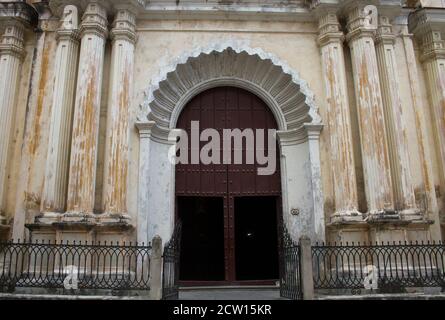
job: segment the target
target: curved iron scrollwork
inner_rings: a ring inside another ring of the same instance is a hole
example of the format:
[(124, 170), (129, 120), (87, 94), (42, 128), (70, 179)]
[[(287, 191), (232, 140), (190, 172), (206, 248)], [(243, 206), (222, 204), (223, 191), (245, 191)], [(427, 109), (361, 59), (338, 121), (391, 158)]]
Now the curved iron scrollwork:
[(299, 244), (295, 243), (291, 237), (286, 227), (283, 222), (282, 227), (282, 236), (280, 240), (280, 296), (286, 298), (294, 300), (299, 300), (303, 298), (301, 283), (300, 253), (300, 248)]
[(350, 244), (324, 244), (312, 246), (312, 258), (314, 269), (314, 283), (315, 289), (351, 289), (353, 293), (366, 289), (381, 293), (404, 293), (407, 287), (440, 287), (445, 288), (445, 246), (441, 243), (422, 243)]
[(163, 254), (163, 265), (162, 298), (163, 300), (167, 300), (178, 299), (179, 293), (179, 277), (180, 255), (181, 234), (182, 224), (179, 220), (175, 226), (174, 231), (170, 240), (165, 244)]
[(61, 289), (63, 293), (72, 294), (74, 289), (77, 295), (80, 290), (102, 289), (117, 290), (149, 290), (150, 265), (151, 245), (126, 244), (88, 243), (51, 242), (0, 242), (0, 291), (7, 291), (12, 292), (19, 287), (35, 287)]

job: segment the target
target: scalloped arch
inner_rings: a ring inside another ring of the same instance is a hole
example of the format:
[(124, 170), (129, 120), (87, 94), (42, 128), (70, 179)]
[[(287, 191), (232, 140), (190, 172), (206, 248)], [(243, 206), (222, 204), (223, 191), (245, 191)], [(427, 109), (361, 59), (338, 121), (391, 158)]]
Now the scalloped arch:
[(178, 117), (183, 108), (190, 99), (197, 94), (207, 89), (218, 86), (227, 85), (236, 86), (248, 90), (257, 95), (270, 107), (277, 121), (280, 130), (290, 130), (303, 133), (305, 123), (321, 124), (321, 120), (314, 102), (314, 96), (305, 81), (300, 78), (299, 74), (273, 55), (266, 53), (260, 49), (253, 49), (246, 46), (240, 46), (232, 43), (216, 45), (205, 49), (199, 48), (190, 54), (185, 54), (178, 58), (158, 79), (154, 79), (146, 94), (146, 98), (141, 106), (143, 114), (138, 121), (154, 121), (153, 136), (163, 140), (167, 139), (170, 129), (175, 128)]

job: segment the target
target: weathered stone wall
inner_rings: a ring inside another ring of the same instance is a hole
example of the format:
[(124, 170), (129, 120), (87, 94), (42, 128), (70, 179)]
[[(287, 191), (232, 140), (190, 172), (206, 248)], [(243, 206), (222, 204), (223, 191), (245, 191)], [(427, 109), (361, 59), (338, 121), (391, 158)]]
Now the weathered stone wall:
[[(129, 144), (127, 202), (126, 209), (132, 225), (138, 226), (139, 135), (135, 125), (148, 91), (181, 56), (218, 43), (235, 43), (238, 47), (257, 48), (274, 56), (300, 74), (314, 94), (314, 98), (324, 125), (320, 140), (321, 172), (325, 221), (329, 222), (332, 215), (336, 212), (335, 191), (339, 187), (334, 184), (331, 156), (331, 129), (328, 123), (328, 113), (320, 48), (318, 43), (319, 27), (317, 18), (299, 1), (291, 2), (292, 11), (299, 6), (305, 10), (306, 19), (288, 19), (293, 12), (283, 4), (287, 21), (255, 19), (255, 15), (239, 16), (240, 21), (230, 20), (222, 13), (214, 18), (204, 18), (191, 14), (189, 19), (180, 19), (172, 14), (165, 19), (141, 12), (136, 23), (137, 40), (134, 53), (134, 73), (129, 104)], [(25, 224), (32, 224), (41, 212), (41, 202), (45, 176), (54, 85), (56, 51), (57, 47), (56, 32), (60, 25), (59, 16), (40, 16), (39, 30), (26, 29), (24, 41), (25, 54), (20, 73), (20, 80), (10, 147), (8, 175), (4, 211), (8, 223), (13, 220), (14, 238), (23, 238), (26, 234)], [(334, 240), (358, 239), (362, 241), (371, 239), (406, 240), (441, 238), (437, 219), (438, 213), (444, 206), (444, 197), (428, 200), (434, 190), (444, 193), (439, 152), (435, 139), (428, 89), (418, 45), (412, 52), (409, 42), (411, 38), (407, 23), (408, 10), (400, 13), (392, 23), (395, 36), (394, 49), (400, 100), (403, 110), (409, 159), (408, 165), (415, 194), (416, 206), (422, 210), (429, 203), (437, 202), (438, 208), (429, 208), (429, 219), (436, 220), (431, 233), (421, 231), (430, 228), (422, 224), (411, 232), (395, 227), (394, 237), (383, 232), (381, 237), (369, 235), (368, 229), (361, 224), (354, 226), (350, 236), (345, 236), (342, 227), (334, 226), (328, 238)], [(104, 209), (103, 187), (106, 151), (106, 142), (110, 134), (107, 130), (107, 121), (110, 92), (110, 66), (112, 62), (111, 43), (108, 39), (104, 52), (103, 75), (101, 90), (94, 207), (95, 213), (102, 213)], [(358, 112), (358, 100), (354, 91), (354, 77), (350, 50), (346, 42), (343, 46), (353, 150), (344, 150), (353, 153), (357, 187), (358, 211), (363, 212), (369, 210), (366, 196)], [(421, 1), (423, 6), (444, 7), (443, 1)], [(4, 25), (0, 19), (0, 33), (4, 33)], [(108, 20), (113, 21), (114, 13), (111, 9)], [(417, 70), (416, 74), (412, 72), (413, 63)], [(129, 238), (137, 238), (135, 232)], [(80, 13), (86, 8), (80, 7)], [(305, 15), (299, 12), (298, 17)]]

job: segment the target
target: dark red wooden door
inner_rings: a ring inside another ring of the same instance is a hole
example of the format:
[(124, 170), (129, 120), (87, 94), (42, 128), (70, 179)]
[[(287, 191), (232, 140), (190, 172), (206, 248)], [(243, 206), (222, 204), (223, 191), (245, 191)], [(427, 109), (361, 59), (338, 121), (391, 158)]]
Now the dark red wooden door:
[[(243, 155), (242, 164), (233, 164), (234, 160), (233, 150), (234, 144), (232, 143), (231, 164), (223, 164), (221, 154), (221, 164), (194, 164), (190, 163), (192, 158), (191, 153), (200, 151), (193, 149), (191, 142), (191, 121), (199, 121), (199, 128), (200, 132), (207, 128), (217, 129), (221, 137), (220, 146), (223, 150), (223, 129), (254, 129), (264, 129), (265, 140), (264, 144), (265, 154), (268, 155), (267, 138), (267, 129), (277, 129), (277, 125), (273, 115), (265, 103), (255, 95), (245, 90), (234, 87), (217, 87), (206, 91), (194, 97), (183, 110), (178, 120), (177, 127), (186, 131), (189, 137), (188, 164), (176, 164), (176, 195), (182, 197), (186, 196), (205, 197), (223, 197), (224, 215), (224, 245), (225, 279), (231, 282), (235, 281), (235, 240), (234, 217), (234, 201), (236, 197), (255, 196), (281, 196), (281, 187), (278, 148), (276, 143), (276, 171), (271, 175), (257, 175), (257, 168), (265, 166), (258, 163), (255, 156), (253, 164), (246, 164), (245, 151), (247, 147), (243, 138)], [(199, 146), (201, 148), (208, 142), (201, 142)]]

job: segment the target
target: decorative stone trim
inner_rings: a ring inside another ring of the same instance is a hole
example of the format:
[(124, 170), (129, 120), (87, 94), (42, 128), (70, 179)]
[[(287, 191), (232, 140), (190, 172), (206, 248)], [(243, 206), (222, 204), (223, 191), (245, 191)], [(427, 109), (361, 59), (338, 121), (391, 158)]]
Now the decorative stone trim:
[(94, 34), (105, 39), (107, 38), (108, 34), (108, 30), (107, 26), (108, 26), (107, 14), (106, 10), (103, 6), (98, 3), (93, 2), (89, 3), (82, 18), (82, 22), (80, 28), (80, 32), (82, 36), (86, 34)]
[(136, 17), (134, 13), (129, 10), (125, 9), (118, 9), (116, 13), (115, 19), (113, 23), (113, 28), (110, 33), (112, 41), (121, 40), (125, 40), (135, 44), (137, 38), (136, 37), (135, 29), (136, 21)]
[(0, 2), (0, 20), (7, 19), (13, 19), (18, 21), (28, 26), (36, 26), (38, 21), (38, 14), (36, 10), (30, 5), (24, 1), (18, 1), (12, 2)]
[(0, 55), (7, 55), (14, 56), (20, 59), (24, 59), (24, 34), (25, 28), (23, 24), (17, 21), (12, 21), (7, 25), (0, 44)]
[(205, 90), (216, 86), (227, 85), (239, 86), (256, 94), (270, 106), (277, 120), (280, 130), (295, 130), (303, 135), (301, 128), (304, 123), (321, 123), (321, 119), (315, 106), (313, 94), (305, 81), (301, 79), (298, 73), (274, 56), (259, 49), (253, 49), (239, 43), (226, 43), (218, 45), (213, 45), (207, 48), (198, 48), (194, 52), (185, 54), (164, 69), (160, 77), (153, 79), (152, 84), (147, 91), (145, 100), (141, 105), (141, 113), (138, 118), (139, 122), (153, 121), (157, 124), (153, 129), (153, 138), (162, 141), (166, 141), (169, 130), (176, 126), (176, 121), (185, 104), (195, 95)]

